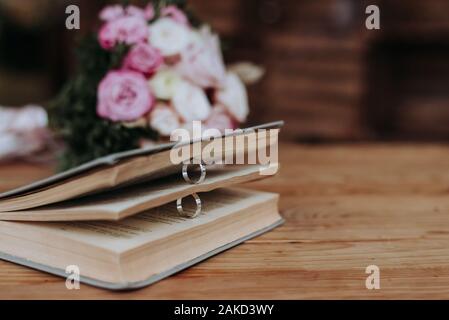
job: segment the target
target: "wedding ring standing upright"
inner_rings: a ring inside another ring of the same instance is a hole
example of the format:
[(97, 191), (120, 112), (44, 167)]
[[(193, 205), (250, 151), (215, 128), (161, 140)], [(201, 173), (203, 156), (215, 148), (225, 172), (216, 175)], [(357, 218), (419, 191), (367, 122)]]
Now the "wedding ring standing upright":
[(185, 181), (190, 184), (198, 184), (203, 183), (206, 177), (206, 167), (204, 163), (205, 162), (201, 162), (198, 164), (200, 168), (201, 174), (198, 180), (194, 181), (189, 177), (188, 170), (190, 164), (188, 163), (184, 163), (182, 169), (182, 175)]
[[(196, 209), (194, 213), (186, 213), (183, 208), (182, 204), (183, 198), (179, 198), (176, 203), (177, 209), (180, 216), (190, 218), (195, 218), (201, 214), (202, 210), (202, 203), (200, 198), (195, 192), (191, 195), (194, 199), (196, 204)], [(200, 177), (195, 181), (191, 179), (188, 173), (189, 163), (184, 163), (182, 169), (182, 175), (185, 181), (190, 184), (199, 184), (205, 181), (206, 175), (206, 164), (202, 161), (198, 164), (200, 169)]]
[(200, 215), (200, 214), (202, 210), (202, 203), (200, 197), (195, 193), (193, 193), (192, 196), (194, 199), (197, 207), (194, 213), (186, 213), (183, 208), (182, 204), (182, 200), (185, 198), (179, 198), (176, 203), (178, 212), (181, 215), (179, 216), (190, 218), (195, 218)]

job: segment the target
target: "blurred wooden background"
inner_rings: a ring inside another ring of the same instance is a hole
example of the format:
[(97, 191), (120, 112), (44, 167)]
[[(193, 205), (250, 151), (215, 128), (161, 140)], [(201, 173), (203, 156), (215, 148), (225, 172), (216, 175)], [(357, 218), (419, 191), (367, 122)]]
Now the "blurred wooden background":
[[(190, 5), (204, 21), (208, 21), (222, 36), (231, 49), (226, 54), (227, 61), (250, 60), (264, 65), (267, 70), (265, 80), (250, 88), (252, 111), (250, 124), (280, 119), (287, 120), (283, 138), (294, 141), (323, 142), (373, 140), (406, 140), (449, 141), (449, 0), (379, 0), (375, 1), (343, 0), (230, 0), (223, 1), (190, 0)], [(0, 0), (0, 104), (19, 104), (31, 101), (44, 101), (53, 95), (73, 70), (71, 50), (77, 32), (65, 31), (63, 6), (48, 6), (48, 13), (32, 22), (17, 18), (12, 9), (5, 9), (5, 5), (13, 0)], [(99, 0), (79, 0), (82, 18), (82, 33), (95, 26), (96, 12), (106, 2)], [(365, 7), (370, 4), (377, 4), (381, 11), (381, 31), (365, 29)], [(36, 2), (47, 3), (51, 0), (22, 0), (21, 8)]]

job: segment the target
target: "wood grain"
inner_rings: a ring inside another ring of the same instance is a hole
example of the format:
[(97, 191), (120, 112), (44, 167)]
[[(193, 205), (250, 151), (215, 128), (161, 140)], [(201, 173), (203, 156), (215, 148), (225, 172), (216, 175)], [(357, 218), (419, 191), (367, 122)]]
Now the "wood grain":
[[(63, 279), (6, 262), (0, 262), (0, 298), (7, 299), (23, 298), (28, 299), (107, 299), (194, 299), (227, 298), (239, 299), (276, 298), (294, 299), (325, 298), (337, 299), (422, 298), (449, 298), (449, 160), (449, 147), (442, 145), (373, 145), (309, 146), (286, 144), (281, 146), (282, 169), (277, 177), (247, 185), (252, 188), (281, 193), (280, 209), (287, 222), (277, 229), (142, 290), (120, 293), (111, 292), (83, 285), (79, 291), (67, 291)], [(0, 189), (49, 174), (49, 168), (19, 164), (0, 165)], [(372, 264), (379, 266), (381, 274), (381, 290), (367, 290), (365, 286), (365, 268)]]

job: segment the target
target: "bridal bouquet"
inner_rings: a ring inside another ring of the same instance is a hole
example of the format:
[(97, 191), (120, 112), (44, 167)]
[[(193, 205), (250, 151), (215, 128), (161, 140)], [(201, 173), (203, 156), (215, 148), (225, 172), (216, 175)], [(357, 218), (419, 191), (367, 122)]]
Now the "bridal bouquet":
[(151, 1), (146, 7), (114, 5), (105, 7), (100, 13), (101, 26), (98, 32), (84, 41), (78, 51), (80, 71), (77, 77), (67, 85), (53, 106), (52, 123), (61, 133), (67, 146), (63, 167), (67, 168), (107, 154), (131, 149), (151, 143), (167, 140), (174, 129), (181, 128), (191, 129), (192, 121), (201, 121), (203, 129), (214, 128), (220, 130), (237, 127), (246, 120), (249, 110), (245, 82), (252, 82), (261, 76), (262, 71), (251, 64), (241, 64), (227, 69), (224, 63), (219, 38), (208, 25), (200, 23), (186, 10), (184, 0)]

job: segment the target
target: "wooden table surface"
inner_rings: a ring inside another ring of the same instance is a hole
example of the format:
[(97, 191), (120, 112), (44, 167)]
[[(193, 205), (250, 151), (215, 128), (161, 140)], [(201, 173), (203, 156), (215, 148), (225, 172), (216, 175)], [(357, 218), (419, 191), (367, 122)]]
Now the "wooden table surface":
[[(64, 279), (0, 260), (0, 298), (57, 298), (74, 299), (85, 298), (201, 299), (222, 298), (242, 299), (377, 298), (449, 298), (449, 146), (429, 145), (373, 145), (307, 146), (284, 144), (281, 148), (282, 171), (274, 178), (250, 184), (252, 188), (281, 193), (280, 209), (287, 222), (282, 227), (212, 258), (174, 276), (141, 290), (122, 293), (111, 292), (84, 285), (77, 291), (66, 290)], [(49, 167), (17, 164), (0, 164), (0, 188), (4, 190), (47, 175), (52, 171)], [(366, 275), (365, 270), (368, 265), (377, 265), (380, 270), (380, 290), (367, 290), (365, 286)]]

